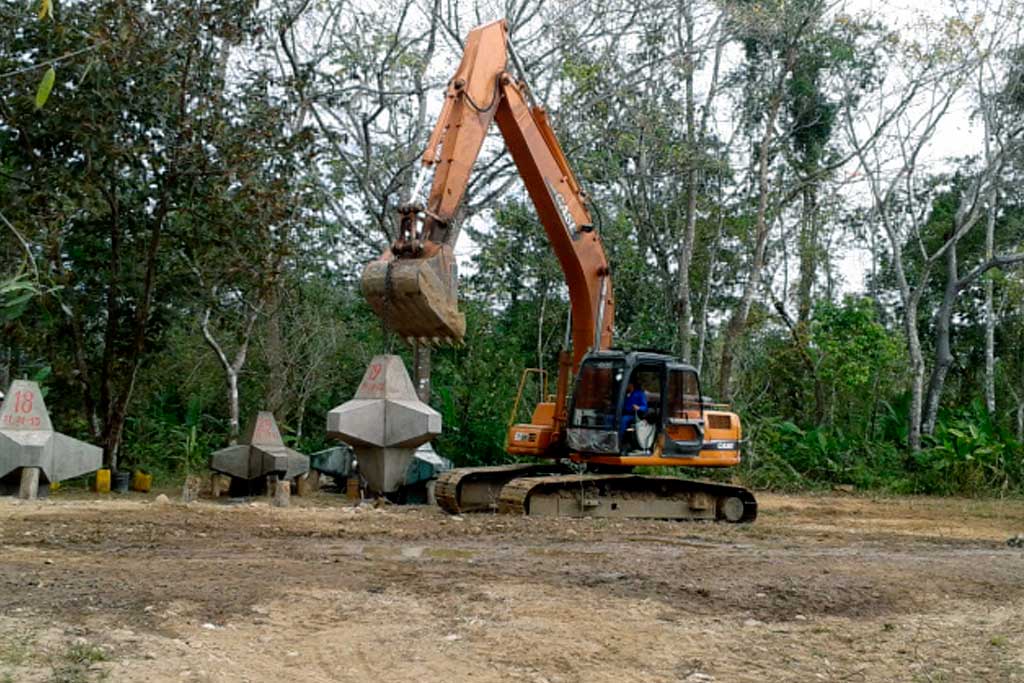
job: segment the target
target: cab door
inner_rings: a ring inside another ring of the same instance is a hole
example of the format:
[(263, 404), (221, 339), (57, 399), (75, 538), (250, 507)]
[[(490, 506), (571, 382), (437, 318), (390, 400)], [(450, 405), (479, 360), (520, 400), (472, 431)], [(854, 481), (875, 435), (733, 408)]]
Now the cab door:
[(663, 399), (663, 432), (665, 436), (663, 453), (665, 457), (678, 456), (699, 456), (704, 440), (704, 417), (698, 376), (693, 368), (685, 365), (667, 364), (666, 390)]

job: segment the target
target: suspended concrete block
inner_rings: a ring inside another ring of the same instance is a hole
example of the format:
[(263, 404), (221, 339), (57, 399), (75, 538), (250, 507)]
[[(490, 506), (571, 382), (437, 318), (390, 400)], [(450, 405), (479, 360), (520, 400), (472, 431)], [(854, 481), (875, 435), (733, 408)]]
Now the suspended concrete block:
[(378, 493), (394, 492), (402, 485), (417, 448), (441, 433), (442, 421), (440, 413), (418, 399), (414, 386), (400, 357), (395, 355), (380, 355), (373, 358), (353, 399), (331, 410), (327, 417), (327, 434), (352, 446), (355, 451), (361, 473), (371, 490)]

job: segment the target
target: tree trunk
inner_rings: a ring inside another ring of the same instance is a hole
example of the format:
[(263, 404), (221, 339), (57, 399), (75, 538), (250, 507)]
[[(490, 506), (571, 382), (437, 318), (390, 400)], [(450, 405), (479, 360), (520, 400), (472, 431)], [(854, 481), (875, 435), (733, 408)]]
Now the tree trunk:
[(697, 148), (694, 91), (694, 23), (692, 13), (692, 0), (683, 3), (682, 13), (686, 31), (686, 43), (684, 53), (686, 125), (690, 156), (686, 178), (686, 212), (684, 232), (678, 246), (678, 333), (681, 358), (684, 363), (691, 363), (691, 330), (692, 326), (690, 274), (695, 237), (697, 206), (697, 190), (698, 174), (695, 157)]
[(906, 311), (905, 327), (910, 358), (911, 380), (911, 404), (909, 414), (908, 437), (908, 446), (913, 453), (921, 449), (921, 421), (923, 401), (925, 366), (920, 344), (919, 334), (917, 326), (917, 307), (915, 302)]
[(708, 314), (712, 285), (712, 267), (716, 256), (718, 239), (716, 238), (714, 246), (710, 252), (707, 275), (704, 290), (701, 297), (698, 321), (695, 366), (698, 376), (702, 376), (704, 362), (708, 324)]
[[(994, 289), (994, 281), (990, 278), (986, 278), (985, 285), (985, 302), (984, 306), (985, 324), (985, 374), (984, 379), (986, 408), (990, 416), (994, 416), (996, 409), (995, 384), (995, 358), (994, 354), (995, 338)], [(987, 213), (985, 256), (986, 261), (991, 261), (994, 257), (995, 198), (990, 197)]]
[(954, 305), (959, 292), (956, 243), (952, 243), (946, 251), (946, 280), (942, 302), (936, 315), (935, 348), (936, 359), (930, 378), (925, 405), (925, 416), (923, 422), (923, 434), (933, 435), (945, 380), (954, 359), (951, 347), (951, 321)]
[[(233, 445), (237, 443), (240, 430), (240, 418), (238, 380), (240, 373), (246, 362), (248, 346), (261, 308), (251, 307), (247, 315), (241, 341), (233, 359), (229, 361), (223, 349), (213, 336), (209, 328), (211, 310), (208, 306), (204, 311), (203, 315), (200, 320), (200, 327), (204, 340), (215, 354), (224, 371), (226, 380), (229, 415), (229, 443)], [(213, 298), (216, 298), (216, 287), (213, 291)]]
[(306, 407), (308, 400), (308, 396), (304, 393), (300, 398), (297, 408), (295, 438), (297, 442), (302, 440), (304, 430), (304, 422)]
[(422, 344), (417, 341), (413, 347), (414, 375), (414, 381), (418, 398), (424, 403), (429, 404), (431, 397), (431, 373), (432, 367), (431, 360), (431, 349), (429, 345)]
[(917, 285), (914, 290), (910, 287), (904, 266), (902, 241), (898, 231), (884, 209), (884, 204), (876, 203), (876, 207), (879, 211), (882, 226), (891, 250), (893, 268), (901, 301), (904, 307), (904, 317), (903, 324), (910, 364), (910, 372), (911, 404), (908, 417), (908, 447), (913, 454), (921, 449), (921, 423), (924, 389), (925, 364), (921, 348), (918, 324), (918, 309), (921, 294), (926, 287), (930, 276), (931, 263), (929, 261), (918, 275)]
[(1016, 437), (1018, 441), (1024, 441), (1024, 402), (1019, 402), (1016, 411)]
[(98, 413), (103, 421), (102, 438), (105, 465), (111, 469), (116, 471), (116, 438), (112, 438), (112, 432), (116, 427), (113, 423), (115, 344), (121, 333), (119, 328), (121, 292), (120, 285), (121, 249), (121, 228), (118, 196), (116, 185), (106, 193), (106, 199), (110, 212), (110, 242), (109, 275), (106, 298), (106, 322), (104, 334), (104, 346), (100, 370)]
[(146, 266), (142, 291), (138, 301), (133, 322), (133, 342), (127, 358), (127, 370), (122, 369), (120, 374), (127, 374), (127, 380), (122, 384), (119, 395), (111, 402), (111, 406), (106, 416), (107, 423), (104, 448), (107, 465), (116, 471), (128, 407), (133, 395), (138, 372), (146, 345), (146, 340), (156, 282), (156, 272), (164, 224), (170, 209), (168, 198), (172, 187), (177, 182), (172, 174), (165, 182), (164, 193), (161, 197), (154, 214), (152, 231), (147, 245)]
[(802, 332), (809, 322), (811, 314), (812, 302), (812, 291), (816, 276), (818, 243), (817, 235), (818, 229), (818, 215), (817, 188), (813, 183), (809, 183), (802, 189), (803, 199), (799, 245), (799, 278), (797, 296), (797, 323)]
[(696, 360), (695, 366), (699, 376), (702, 376), (703, 370), (708, 324), (708, 311), (711, 297), (714, 269), (717, 262), (719, 248), (724, 230), (725, 217), (722, 208), (724, 204), (721, 185), (719, 182), (718, 187), (718, 202), (719, 210), (716, 233), (708, 252), (707, 267), (703, 291), (701, 297), (698, 320)]
[(711, 286), (711, 278), (710, 265), (704, 291), (701, 296), (698, 318), (695, 365), (699, 377), (703, 374), (703, 370), (708, 322), (708, 310), (710, 298)]
[[(763, 215), (759, 215), (754, 256), (740, 302), (728, 325), (723, 341), (722, 357), (719, 369), (718, 391), (720, 400), (727, 402), (732, 400), (732, 381), (735, 347), (745, 331), (749, 314), (765, 262), (768, 233), (768, 225)], [(763, 191), (762, 203), (766, 205), (766, 191)]]
[(745, 333), (749, 313), (765, 262), (766, 250), (769, 233), (768, 206), (770, 160), (776, 122), (783, 98), (785, 78), (792, 68), (796, 57), (796, 50), (791, 46), (774, 88), (766, 117), (764, 134), (757, 147), (758, 157), (758, 205), (756, 219), (754, 253), (741, 300), (730, 321), (723, 342), (722, 358), (719, 369), (718, 388), (720, 400), (728, 402), (732, 396), (732, 378), (735, 350), (735, 346)]
[[(993, 301), (994, 295), (994, 284), (991, 278), (986, 278), (984, 311), (985, 321), (985, 364), (984, 385), (986, 409), (990, 417), (994, 417), (996, 409), (995, 386), (995, 360), (994, 353), (995, 321)], [(978, 92), (982, 100), (981, 108), (984, 137), (984, 156), (987, 167), (992, 165), (992, 150), (993, 116), (995, 112), (992, 102), (985, 98), (985, 89), (984, 64), (981, 63), (978, 72)], [(994, 233), (996, 214), (997, 191), (993, 183), (993, 189), (987, 193), (986, 219), (985, 262), (991, 262), (994, 257)]]
[(225, 369), (229, 415), (229, 444), (233, 445), (237, 444), (240, 432), (240, 414), (239, 403), (238, 374), (233, 368), (229, 367)]

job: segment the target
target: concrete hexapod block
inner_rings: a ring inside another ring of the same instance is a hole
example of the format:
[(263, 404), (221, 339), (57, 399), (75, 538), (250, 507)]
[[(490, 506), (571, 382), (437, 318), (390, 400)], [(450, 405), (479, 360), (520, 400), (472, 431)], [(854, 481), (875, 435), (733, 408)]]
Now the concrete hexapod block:
[(54, 431), (38, 383), (17, 379), (12, 383), (0, 408), (0, 480), (21, 468), (39, 468), (42, 476), (33, 489), (48, 482), (55, 482), (83, 475), (98, 469), (102, 463), (102, 449)]
[(331, 410), (327, 417), (327, 430), (330, 437), (339, 439), (351, 445), (356, 452), (360, 471), (371, 490), (380, 493), (393, 492), (401, 486), (417, 447), (441, 433), (442, 421), (440, 413), (419, 400), (412, 382), (400, 357), (393, 355), (380, 355), (373, 358), (353, 399)]
[(261, 411), (249, 425), (240, 444), (215, 451), (210, 457), (210, 469), (243, 480), (252, 480), (273, 474), (289, 480), (310, 470), (308, 457), (285, 446), (273, 414), (267, 411)]

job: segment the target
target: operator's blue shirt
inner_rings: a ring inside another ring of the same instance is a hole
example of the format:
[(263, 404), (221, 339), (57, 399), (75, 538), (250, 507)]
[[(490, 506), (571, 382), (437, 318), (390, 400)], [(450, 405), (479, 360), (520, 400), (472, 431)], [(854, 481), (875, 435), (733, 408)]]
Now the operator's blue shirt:
[(646, 392), (641, 388), (637, 388), (627, 398), (625, 405), (625, 413), (631, 416), (634, 414), (634, 409), (637, 409), (641, 411), (646, 411), (648, 407), (646, 396)]
[(637, 388), (627, 396), (624, 407), (620, 425), (620, 436), (625, 433), (629, 426), (634, 422), (637, 410), (645, 412), (648, 408), (647, 400), (645, 391), (641, 388)]

